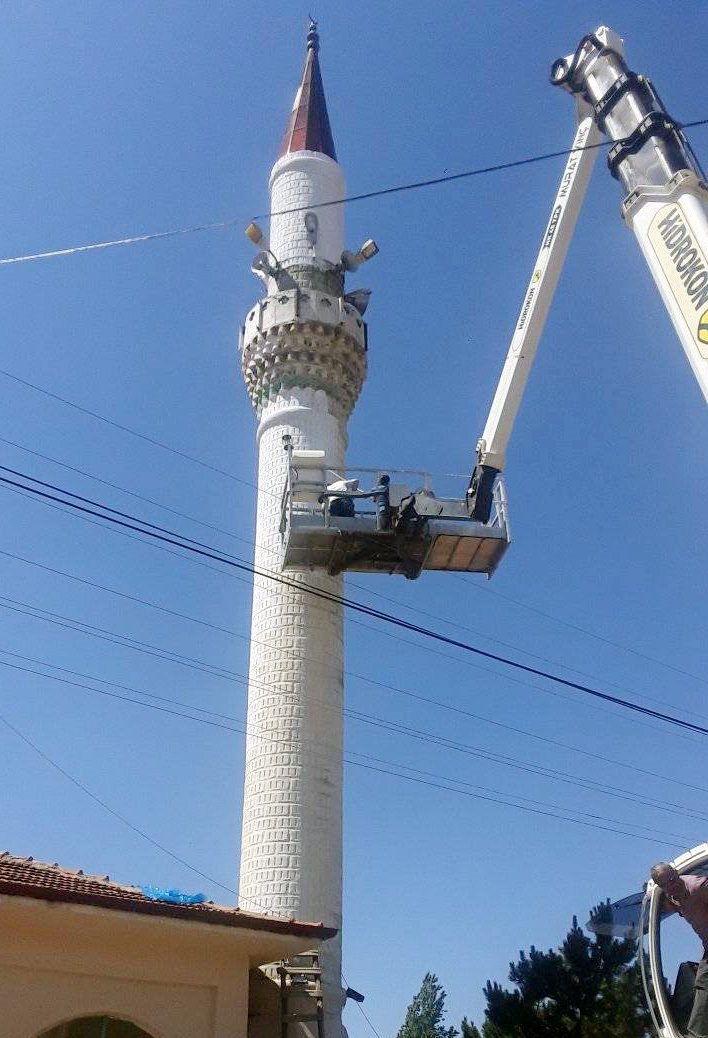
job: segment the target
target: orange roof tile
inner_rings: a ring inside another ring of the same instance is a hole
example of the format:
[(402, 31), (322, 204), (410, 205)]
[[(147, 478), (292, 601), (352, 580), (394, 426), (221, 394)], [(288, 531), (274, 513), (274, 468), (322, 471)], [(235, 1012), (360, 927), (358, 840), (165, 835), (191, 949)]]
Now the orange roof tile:
[(187, 921), (257, 930), (308, 938), (318, 941), (334, 936), (337, 931), (321, 924), (245, 912), (238, 908), (207, 902), (191, 905), (183, 905), (153, 900), (144, 896), (138, 887), (123, 885), (111, 881), (109, 877), (87, 875), (81, 870), (71, 870), (55, 864), (35, 861), (32, 857), (24, 858), (3, 851), (0, 855), (0, 895), (27, 897), (42, 900), (83, 904), (115, 910), (170, 917)]

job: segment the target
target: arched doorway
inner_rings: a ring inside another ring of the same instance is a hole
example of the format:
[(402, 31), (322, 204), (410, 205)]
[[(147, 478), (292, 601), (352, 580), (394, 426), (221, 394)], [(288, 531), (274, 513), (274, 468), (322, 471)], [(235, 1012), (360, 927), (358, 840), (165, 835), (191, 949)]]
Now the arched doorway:
[(154, 1038), (150, 1034), (131, 1022), (116, 1018), (103, 1015), (83, 1017), (63, 1023), (41, 1033), (37, 1038)]

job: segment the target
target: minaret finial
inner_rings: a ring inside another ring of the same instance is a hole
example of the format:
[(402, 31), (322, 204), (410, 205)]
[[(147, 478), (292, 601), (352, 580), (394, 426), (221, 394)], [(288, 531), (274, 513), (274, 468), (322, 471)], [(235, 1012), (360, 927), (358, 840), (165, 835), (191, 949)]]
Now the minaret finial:
[(296, 94), (287, 129), (279, 154), (279, 158), (288, 153), (302, 150), (318, 152), (328, 156), (336, 161), (336, 154), (330, 126), (319, 63), (319, 35), (317, 29), (317, 21), (309, 14), (306, 57), (300, 86)]
[(317, 54), (319, 50), (319, 36), (317, 28), (317, 22), (312, 15), (308, 15), (309, 19), (309, 23), (307, 37), (307, 46), (308, 50), (312, 50)]

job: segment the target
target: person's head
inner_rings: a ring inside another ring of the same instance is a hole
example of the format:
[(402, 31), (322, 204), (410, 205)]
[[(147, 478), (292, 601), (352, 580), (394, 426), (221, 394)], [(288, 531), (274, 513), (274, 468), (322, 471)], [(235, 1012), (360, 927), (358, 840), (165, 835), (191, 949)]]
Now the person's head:
[(388, 486), (390, 482), (390, 476), (385, 473), (381, 473), (378, 478), (379, 484), (384, 486)]
[(662, 862), (653, 866), (651, 870), (651, 877), (656, 884), (668, 895), (679, 899), (685, 892), (685, 886), (680, 876), (674, 867), (668, 863)]

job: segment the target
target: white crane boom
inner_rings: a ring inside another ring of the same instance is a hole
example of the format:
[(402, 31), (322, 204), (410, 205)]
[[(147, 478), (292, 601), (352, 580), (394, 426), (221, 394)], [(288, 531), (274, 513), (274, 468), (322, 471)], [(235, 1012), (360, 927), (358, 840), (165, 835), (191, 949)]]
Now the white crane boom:
[(601, 135), (595, 124), (591, 107), (580, 98), (578, 105), (578, 127), (543, 236), (542, 242), (521, 308), (501, 375), (482, 435), (477, 445), (478, 455), (482, 463), (501, 471), (504, 467), (506, 449), (540, 339), (595, 162)]
[(708, 191), (700, 168), (679, 126), (671, 119), (649, 80), (630, 71), (624, 61), (622, 40), (608, 28), (602, 27), (582, 39), (575, 53), (554, 63), (550, 79), (576, 96), (579, 125), (526, 294), (483, 434), (477, 444), (477, 462), (467, 494), (471, 516), (484, 523), (489, 517), (495, 478), (505, 465), (505, 453), (549, 309), (585, 193), (603, 131), (614, 143), (608, 155), (609, 169), (628, 191), (622, 208), (625, 221), (633, 229), (703, 393), (708, 398)]

